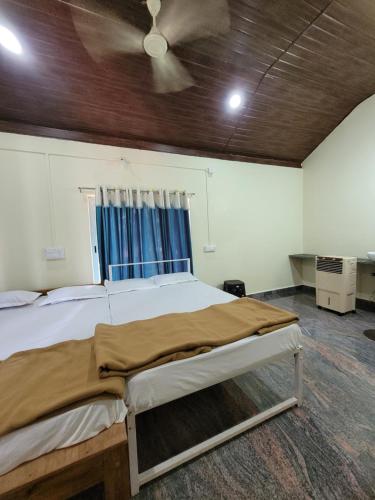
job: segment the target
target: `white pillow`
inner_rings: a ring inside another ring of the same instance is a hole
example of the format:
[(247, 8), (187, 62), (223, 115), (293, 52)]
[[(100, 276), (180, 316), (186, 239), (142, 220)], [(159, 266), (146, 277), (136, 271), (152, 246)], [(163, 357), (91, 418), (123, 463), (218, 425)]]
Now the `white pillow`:
[(115, 281), (111, 281), (105, 280), (105, 286), (109, 295), (116, 294), (124, 292), (129, 292), (144, 289), (149, 289), (158, 287), (152, 278), (147, 279), (145, 278), (134, 278), (130, 279)]
[(152, 278), (157, 286), (161, 287), (162, 286), (169, 285), (186, 282), (198, 281), (198, 279), (189, 272), (178, 272), (180, 273), (175, 273), (156, 275)]
[(80, 286), (65, 287), (53, 290), (49, 292), (46, 297), (37, 302), (39, 306), (40, 306), (68, 301), (97, 298), (101, 298), (106, 296), (106, 290), (104, 286), (98, 285), (86, 285)]
[(12, 291), (0, 292), (0, 309), (5, 308), (16, 307), (30, 304), (34, 302), (41, 294), (41, 293), (19, 290)]

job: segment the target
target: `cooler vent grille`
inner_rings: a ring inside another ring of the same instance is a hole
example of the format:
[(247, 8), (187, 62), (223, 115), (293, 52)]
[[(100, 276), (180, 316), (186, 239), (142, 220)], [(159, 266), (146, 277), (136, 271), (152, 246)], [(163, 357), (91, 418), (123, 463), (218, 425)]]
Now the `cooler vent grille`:
[(320, 271), (329, 273), (342, 274), (343, 272), (343, 262), (341, 259), (331, 258), (322, 258), (318, 257), (316, 263), (316, 267), (317, 271)]

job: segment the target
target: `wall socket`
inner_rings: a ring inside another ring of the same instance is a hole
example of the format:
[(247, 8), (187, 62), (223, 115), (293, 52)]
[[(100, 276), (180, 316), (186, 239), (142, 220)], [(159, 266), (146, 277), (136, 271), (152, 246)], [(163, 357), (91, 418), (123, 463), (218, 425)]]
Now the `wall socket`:
[(65, 259), (65, 251), (64, 247), (48, 247), (44, 249), (44, 257), (48, 260), (60, 260)]
[(216, 245), (214, 244), (206, 244), (205, 246), (204, 244), (203, 251), (206, 253), (211, 253), (216, 252)]

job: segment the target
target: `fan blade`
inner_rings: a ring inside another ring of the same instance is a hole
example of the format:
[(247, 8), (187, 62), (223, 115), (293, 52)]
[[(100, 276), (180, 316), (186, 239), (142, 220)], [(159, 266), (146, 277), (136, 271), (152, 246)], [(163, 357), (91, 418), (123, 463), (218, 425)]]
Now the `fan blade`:
[(230, 17), (227, 0), (163, 0), (161, 10), (157, 20), (158, 27), (160, 31), (167, 40), (170, 46), (199, 39), (226, 33), (230, 28)]
[(147, 6), (150, 13), (153, 18), (155, 18), (158, 14), (161, 8), (161, 1), (159, 0), (147, 0)]
[(153, 73), (155, 91), (158, 93), (164, 93), (179, 92), (194, 85), (195, 82), (187, 70), (175, 55), (169, 50), (162, 58), (151, 58)]
[(144, 33), (121, 18), (110, 10), (106, 9), (98, 2), (77, 1), (71, 3), (71, 8), (73, 21), (77, 32), (84, 46), (92, 58), (97, 62), (101, 62), (104, 58), (117, 53), (122, 53), (139, 54), (144, 52), (143, 45)]

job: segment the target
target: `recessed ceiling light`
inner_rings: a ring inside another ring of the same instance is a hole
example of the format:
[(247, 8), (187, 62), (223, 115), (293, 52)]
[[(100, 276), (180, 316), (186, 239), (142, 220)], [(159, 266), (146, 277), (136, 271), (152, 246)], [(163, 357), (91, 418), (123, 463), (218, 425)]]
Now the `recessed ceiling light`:
[(236, 109), (240, 106), (242, 102), (242, 98), (240, 94), (236, 93), (231, 95), (228, 102), (229, 102), (229, 104), (230, 108), (235, 109)]
[(22, 46), (21, 45), (19, 41), (16, 37), (9, 29), (4, 26), (0, 25), (0, 45), (12, 52), (19, 55), (23, 52)]

